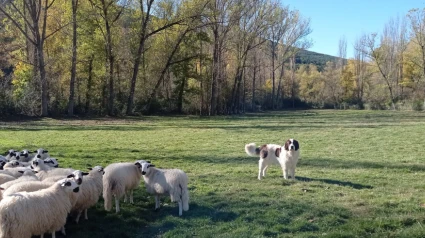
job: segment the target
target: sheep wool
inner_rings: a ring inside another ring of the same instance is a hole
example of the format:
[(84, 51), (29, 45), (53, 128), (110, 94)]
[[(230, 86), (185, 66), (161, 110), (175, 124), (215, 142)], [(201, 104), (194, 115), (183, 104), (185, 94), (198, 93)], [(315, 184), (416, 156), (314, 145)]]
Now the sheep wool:
[(12, 180), (1, 185), (0, 187), (6, 190), (7, 189), (13, 185), (21, 182), (30, 181), (38, 181), (38, 179), (34, 172), (30, 170), (25, 170), (27, 171), (20, 171), (23, 175), (20, 177), (14, 180)]
[(113, 196), (115, 197), (116, 213), (119, 213), (120, 210), (119, 205), (119, 200), (128, 193), (130, 194), (130, 203), (133, 203), (133, 190), (138, 187), (142, 176), (141, 172), (135, 164), (136, 163), (114, 163), (109, 165), (104, 169), (105, 173), (103, 177), (103, 190), (104, 206), (106, 211), (110, 211), (112, 208), (112, 200)]
[(179, 169), (158, 169), (148, 162), (142, 163), (140, 168), (142, 172), (147, 192), (155, 195), (155, 203), (156, 201), (155, 209), (158, 209), (160, 206), (160, 196), (165, 195), (170, 195), (171, 201), (174, 202), (178, 202), (179, 208), (179, 216), (183, 215), (182, 214), (182, 210), (187, 211), (189, 210), (189, 202), (188, 179), (186, 173)]
[(87, 176), (84, 176), (83, 182), (80, 187), (80, 191), (78, 199), (75, 205), (73, 206), (72, 211), (77, 214), (77, 215), (75, 220), (77, 224), (81, 215), (84, 210), (84, 218), (88, 221), (87, 209), (95, 205), (98, 201), (102, 193), (103, 189), (103, 182), (102, 180), (104, 171), (103, 167), (99, 166), (95, 166), (95, 167), (91, 169)]
[(42, 235), (45, 233), (51, 233), (55, 238), (55, 232), (65, 225), (67, 216), (71, 209), (71, 205), (69, 197), (73, 192), (78, 192), (78, 185), (71, 179), (64, 179), (52, 185), (49, 188), (34, 192), (23, 192), (14, 194), (4, 198), (0, 203), (0, 238), (12, 238), (10, 237), (23, 238), (30, 237), (34, 235)]

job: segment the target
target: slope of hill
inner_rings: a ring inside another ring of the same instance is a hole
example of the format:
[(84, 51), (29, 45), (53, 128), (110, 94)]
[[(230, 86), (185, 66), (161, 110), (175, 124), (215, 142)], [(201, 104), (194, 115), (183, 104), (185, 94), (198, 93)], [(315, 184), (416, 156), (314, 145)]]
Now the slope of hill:
[(323, 70), (326, 64), (326, 62), (331, 61), (336, 62), (339, 58), (339, 57), (318, 53), (311, 51), (305, 50), (301, 50), (296, 56), (295, 60), (297, 65), (298, 64), (313, 64), (317, 66), (319, 71)]

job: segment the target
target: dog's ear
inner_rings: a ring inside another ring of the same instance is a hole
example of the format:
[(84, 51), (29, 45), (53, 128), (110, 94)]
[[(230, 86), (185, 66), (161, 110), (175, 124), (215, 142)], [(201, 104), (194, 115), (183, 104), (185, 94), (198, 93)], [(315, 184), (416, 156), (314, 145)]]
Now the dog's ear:
[(276, 149), (275, 152), (276, 157), (279, 157), (281, 153), (281, 147), (280, 147)]
[(288, 140), (285, 142), (284, 149), (287, 151), (289, 151), (289, 144), (291, 143), (290, 140)]
[(300, 146), (299, 148), (299, 145), (298, 141), (294, 139), (293, 142), (293, 143), (295, 147), (296, 152), (298, 149), (299, 151)]

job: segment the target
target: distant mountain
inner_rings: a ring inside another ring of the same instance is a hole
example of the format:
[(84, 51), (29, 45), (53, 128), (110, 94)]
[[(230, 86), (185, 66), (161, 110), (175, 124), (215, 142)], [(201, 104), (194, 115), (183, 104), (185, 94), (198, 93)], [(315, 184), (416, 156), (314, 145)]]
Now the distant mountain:
[(296, 64), (313, 64), (317, 66), (319, 71), (322, 71), (326, 65), (326, 62), (331, 61), (335, 62), (340, 58), (333, 56), (319, 53), (311, 51), (305, 50), (301, 50), (296, 56), (295, 58)]

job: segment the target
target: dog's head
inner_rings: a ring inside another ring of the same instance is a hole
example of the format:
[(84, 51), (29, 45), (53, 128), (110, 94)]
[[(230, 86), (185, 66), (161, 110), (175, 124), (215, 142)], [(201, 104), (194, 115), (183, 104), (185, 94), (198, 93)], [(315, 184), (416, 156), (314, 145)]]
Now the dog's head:
[(293, 139), (288, 139), (285, 144), (284, 147), (286, 151), (298, 151), (300, 147), (299, 148), (299, 144), (297, 140)]

